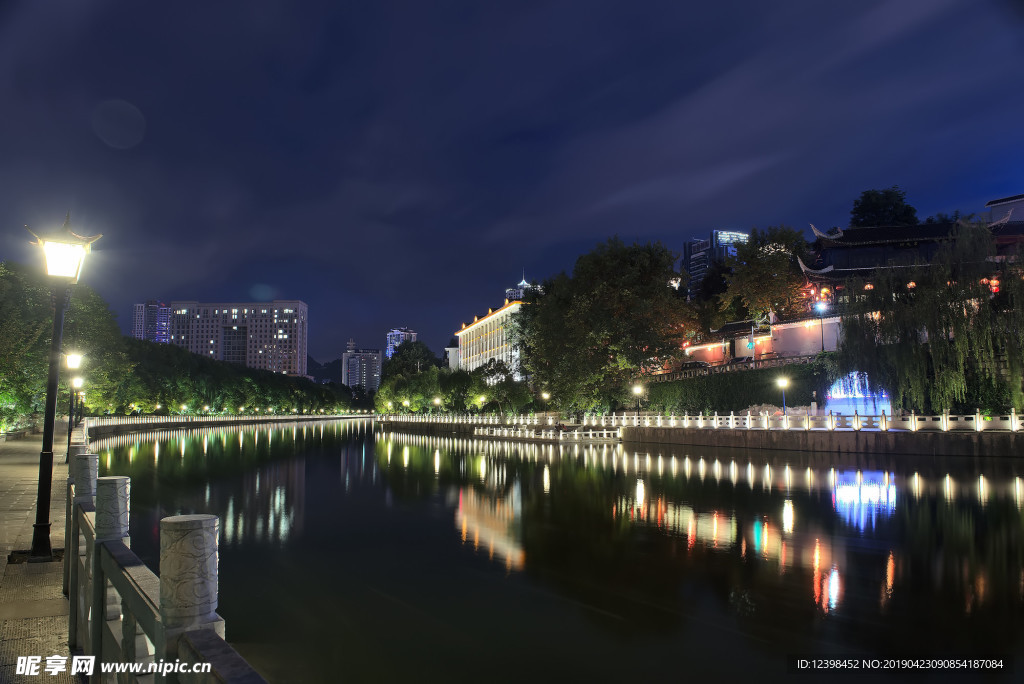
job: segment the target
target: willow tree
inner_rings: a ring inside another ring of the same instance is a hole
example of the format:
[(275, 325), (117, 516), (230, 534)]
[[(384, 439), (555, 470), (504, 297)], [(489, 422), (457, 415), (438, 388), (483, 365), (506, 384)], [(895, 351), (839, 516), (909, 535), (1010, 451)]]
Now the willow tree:
[(1020, 253), (1010, 258), (997, 256), (990, 229), (984, 223), (958, 225), (928, 264), (892, 264), (877, 271), (870, 281), (848, 283), (844, 289), (848, 307), (838, 351), (840, 371), (865, 371), (874, 383), (888, 391), (894, 409), (926, 411), (985, 409), (995, 411), (1022, 407), (1024, 370), (1024, 284), (1021, 277)]

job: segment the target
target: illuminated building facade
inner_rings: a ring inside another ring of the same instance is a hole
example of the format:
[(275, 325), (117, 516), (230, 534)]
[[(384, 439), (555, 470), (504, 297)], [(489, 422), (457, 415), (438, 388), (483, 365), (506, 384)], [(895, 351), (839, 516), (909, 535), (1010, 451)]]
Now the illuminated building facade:
[(134, 304), (132, 336), (136, 339), (159, 343), (169, 343), (169, 332), (171, 308), (162, 302), (154, 300), (150, 300), (145, 303)]
[(749, 238), (749, 234), (744, 232), (720, 230), (712, 230), (708, 239), (692, 240), (684, 244), (681, 268), (689, 275), (688, 291), (691, 298), (699, 291), (705, 275), (713, 263), (720, 263), (730, 256), (735, 255), (735, 245), (742, 243), (746, 243)]
[(523, 302), (506, 300), (505, 305), (496, 310), (489, 309), (487, 315), (482, 317), (474, 317), (474, 322), (468, 325), (464, 323), (461, 329), (455, 333), (459, 341), (459, 369), (467, 371), (471, 371), (493, 360), (504, 362), (515, 374), (517, 380), (521, 378), (517, 371), (519, 363), (519, 350), (509, 341), (508, 328), (511, 316), (521, 308)]
[(237, 303), (202, 303), (194, 301), (171, 302), (170, 343), (206, 357), (259, 369), (296, 376), (307, 376), (307, 340), (308, 312), (306, 303), (298, 300), (275, 300), (271, 302)]
[(387, 343), (385, 352), (386, 358), (391, 359), (397, 347), (406, 342), (416, 342), (418, 333), (405, 327), (392, 329), (387, 335)]
[(342, 356), (342, 373), (343, 383), (351, 388), (361, 386), (366, 391), (375, 391), (379, 389), (382, 364), (382, 352), (378, 349), (356, 349), (354, 340), (350, 339), (347, 346), (347, 350)]

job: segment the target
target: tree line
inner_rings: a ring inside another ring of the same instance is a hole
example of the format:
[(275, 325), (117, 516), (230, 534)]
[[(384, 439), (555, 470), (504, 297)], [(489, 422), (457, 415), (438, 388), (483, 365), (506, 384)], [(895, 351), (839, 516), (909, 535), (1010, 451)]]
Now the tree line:
[[(171, 345), (139, 341), (123, 336), (107, 303), (86, 284), (75, 285), (64, 321), (63, 349), (84, 355), (83, 367), (74, 372), (61, 368), (57, 411), (66, 411), (69, 404), (68, 382), (73, 373), (84, 378), (85, 410), (92, 414), (165, 413), (203, 413), (302, 412), (317, 413), (344, 410), (350, 406), (349, 394), (344, 387), (319, 385), (302, 378), (294, 378), (207, 359)], [(40, 271), (12, 262), (0, 262), (0, 430), (7, 431), (37, 422), (43, 410), (53, 316), (52, 285)]]

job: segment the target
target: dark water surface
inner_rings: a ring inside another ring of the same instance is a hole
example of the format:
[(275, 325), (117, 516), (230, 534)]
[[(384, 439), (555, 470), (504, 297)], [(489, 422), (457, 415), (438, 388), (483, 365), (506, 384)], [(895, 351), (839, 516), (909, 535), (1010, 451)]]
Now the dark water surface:
[[(1024, 461), (828, 455), (633, 444), (591, 447), (555, 447), (376, 432), (367, 420), (280, 427), (196, 430), (127, 437), (99, 446), (101, 473), (132, 476), (131, 527), (133, 549), (156, 570), (160, 517), (208, 511), (221, 517), (219, 612), (226, 621), (228, 639), (270, 682), (569, 681), (830, 681), (836, 678), (890, 681), (1023, 681), (1024, 661)], [(1003, 657), (1004, 668), (993, 672), (796, 673), (791, 658), (964, 658), (978, 656)]]

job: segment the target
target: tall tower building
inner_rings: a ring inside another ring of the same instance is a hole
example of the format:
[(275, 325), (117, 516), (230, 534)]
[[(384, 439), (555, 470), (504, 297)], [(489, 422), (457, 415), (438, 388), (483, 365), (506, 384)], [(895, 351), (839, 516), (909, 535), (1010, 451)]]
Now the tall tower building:
[(170, 308), (162, 302), (155, 300), (149, 300), (145, 303), (134, 304), (132, 338), (160, 343), (169, 343)]
[(201, 303), (193, 301), (176, 301), (171, 303), (170, 332), (170, 343), (210, 358), (288, 375), (305, 376), (307, 372), (307, 304), (297, 300), (275, 300), (271, 302), (239, 303)]
[(343, 383), (351, 388), (361, 385), (366, 392), (379, 390), (382, 362), (382, 355), (380, 349), (356, 349), (354, 340), (350, 339), (347, 346), (347, 350), (342, 356), (342, 373)]
[(392, 329), (387, 335), (387, 343), (385, 352), (386, 358), (390, 359), (393, 355), (396, 347), (406, 342), (415, 342), (417, 339), (417, 333), (405, 327)]
[(727, 257), (735, 255), (735, 245), (741, 243), (746, 243), (750, 234), (736, 231), (712, 230), (708, 239), (702, 239), (692, 240), (684, 244), (681, 268), (689, 275), (688, 291), (691, 298), (699, 291), (705, 275), (713, 263), (724, 261)]

